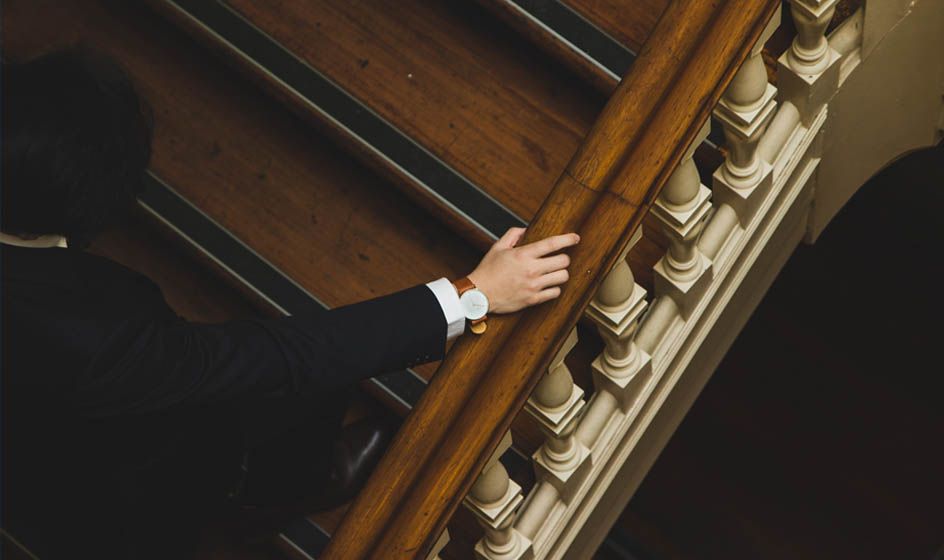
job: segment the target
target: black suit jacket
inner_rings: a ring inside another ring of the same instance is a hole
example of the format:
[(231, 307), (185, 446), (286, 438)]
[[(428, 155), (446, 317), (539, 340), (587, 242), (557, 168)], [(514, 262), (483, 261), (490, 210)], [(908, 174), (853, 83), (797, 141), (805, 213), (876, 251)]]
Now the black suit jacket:
[[(174, 434), (184, 430), (206, 430), (206, 446), (218, 449), (219, 466), (203, 460), (191, 468), (213, 474), (213, 469), (236, 466), (241, 440), (234, 430), (211, 429), (204, 425), (226, 417), (206, 413), (258, 396), (277, 394), (316, 395), (388, 371), (442, 358), (446, 335), (445, 317), (430, 289), (422, 285), (385, 297), (310, 316), (238, 321), (222, 324), (195, 324), (176, 317), (152, 281), (111, 261), (76, 250), (20, 248), (3, 245), (2, 250), (3, 478), (3, 526), (42, 550), (80, 550), (102, 539), (101, 531), (121, 533), (126, 516), (134, 516), (135, 477)], [(229, 476), (220, 471), (218, 478), (223, 485)]]

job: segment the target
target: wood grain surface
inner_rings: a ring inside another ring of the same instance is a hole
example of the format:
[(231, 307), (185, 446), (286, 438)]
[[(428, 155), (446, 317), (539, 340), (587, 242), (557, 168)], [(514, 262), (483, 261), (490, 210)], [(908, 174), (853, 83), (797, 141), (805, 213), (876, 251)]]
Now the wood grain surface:
[(227, 4), (289, 50), (523, 218), (530, 220), (602, 106), (604, 99), (581, 83), (569, 79), (524, 39), (494, 23), (489, 13), (470, 3), (445, 1), (407, 0), (393, 4), (378, 0), (354, 3), (343, 0), (322, 0), (302, 3), (277, 0), (229, 0)]
[(565, 4), (609, 35), (636, 53), (640, 52), (660, 17), (668, 5), (670, 0), (634, 0), (630, 2), (623, 0), (561, 0)]
[[(268, 0), (234, 0), (227, 3), (303, 59), (451, 164), (461, 160), (460, 170), (474, 180), (493, 181), (504, 186), (486, 190), (500, 202), (530, 220), (602, 104), (601, 97), (573, 84), (574, 79), (518, 37), (511, 36), (480, 9), (459, 3), (421, 2), (411, 10), (392, 9), (390, 4), (334, 2), (286, 3)], [(288, 107), (313, 119), (310, 108), (259, 69), (229, 55), (229, 59)], [(218, 51), (231, 55), (231, 51), (161, 0), (150, 0), (150, 4)], [(453, 210), (427, 202), (426, 207), (458, 233), (484, 248), (487, 242), (464, 218), (443, 219)], [(372, 164), (391, 180), (410, 183), (385, 161)], [(358, 152), (351, 139), (335, 129), (334, 138), (348, 150)], [(657, 259), (636, 259), (643, 279)], [(423, 196), (412, 183), (403, 187), (416, 199)]]
[(779, 3), (774, 0), (743, 5), (717, 1), (681, 0), (670, 4), (640, 55), (542, 207), (528, 231), (529, 240), (567, 231), (579, 231), (583, 241), (572, 253), (572, 278), (559, 299), (512, 317), (496, 317), (485, 336), (460, 341), (450, 353), (373, 476), (348, 513), (325, 554), (324, 558), (424, 558), (554, 355), (651, 204)]

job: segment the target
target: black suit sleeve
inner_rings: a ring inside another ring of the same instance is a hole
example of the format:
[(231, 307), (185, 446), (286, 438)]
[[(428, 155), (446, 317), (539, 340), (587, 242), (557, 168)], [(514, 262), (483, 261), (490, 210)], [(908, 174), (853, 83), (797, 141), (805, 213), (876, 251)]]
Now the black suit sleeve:
[(156, 411), (180, 405), (199, 405), (273, 393), (308, 393), (345, 385), (385, 372), (443, 358), (447, 323), (437, 299), (427, 287), (422, 285), (384, 297), (310, 316), (298, 316), (278, 319), (238, 321), (217, 325), (194, 324), (182, 320), (131, 322), (122, 325), (77, 381), (75, 403), (83, 414), (94, 416)]

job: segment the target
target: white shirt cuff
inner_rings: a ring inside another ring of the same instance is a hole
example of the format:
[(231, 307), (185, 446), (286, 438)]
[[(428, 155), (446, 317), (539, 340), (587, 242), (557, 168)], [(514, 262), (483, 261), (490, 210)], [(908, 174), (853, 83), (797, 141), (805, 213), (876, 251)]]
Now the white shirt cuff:
[(460, 303), (457, 291), (451, 282), (445, 278), (441, 278), (432, 282), (425, 284), (433, 293), (440, 305), (447, 323), (447, 340), (450, 340), (464, 333), (466, 319)]

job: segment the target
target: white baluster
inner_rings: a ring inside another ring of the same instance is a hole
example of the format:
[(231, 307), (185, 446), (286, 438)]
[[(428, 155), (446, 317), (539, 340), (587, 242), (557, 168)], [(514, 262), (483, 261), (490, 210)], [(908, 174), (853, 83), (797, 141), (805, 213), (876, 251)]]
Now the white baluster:
[(591, 465), (589, 450), (574, 437), (574, 432), (586, 404), (583, 390), (575, 384), (564, 359), (577, 342), (577, 331), (573, 329), (552, 362), (545, 377), (540, 382), (524, 407), (538, 423), (546, 438), (545, 442), (533, 456), (535, 468), (538, 478), (554, 486), (565, 503), (569, 501)]
[(711, 191), (701, 183), (698, 171), (692, 158), (695, 149), (708, 135), (710, 123), (706, 122), (680, 163), (669, 179), (652, 208), (652, 213), (661, 223), (670, 243), (667, 253), (655, 266), (655, 286), (657, 295), (667, 294), (675, 300), (686, 319), (710, 281), (710, 274), (706, 274), (712, 263), (698, 250), (696, 242), (710, 208)]
[(834, 14), (838, 0), (791, 0), (791, 13), (797, 30), (797, 34), (792, 43), (791, 48), (786, 52), (790, 67), (799, 72), (807, 74), (818, 74), (825, 70), (829, 63), (829, 46), (825, 34), (826, 29)]
[[(604, 391), (614, 396), (620, 409), (625, 412), (631, 408), (639, 389), (640, 381), (651, 368), (650, 356), (635, 345), (634, 337), (639, 321), (647, 306), (645, 289), (635, 282), (632, 271), (625, 256), (643, 235), (640, 228), (602, 284), (587, 310), (587, 316), (594, 321), (601, 336), (605, 342), (605, 349), (592, 363), (595, 386), (598, 392)], [(613, 413), (596, 403), (587, 414), (596, 415)], [(591, 418), (587, 425), (602, 427), (604, 419)], [(586, 434), (591, 439), (582, 441), (595, 441), (596, 434)]]
[(754, 216), (773, 184), (772, 166), (758, 154), (758, 144), (776, 112), (776, 88), (768, 82), (766, 71), (761, 53), (764, 43), (780, 24), (779, 9), (730, 84), (714, 111), (714, 116), (723, 125), (728, 151), (724, 164), (714, 173), (713, 180), (715, 200), (717, 204), (727, 204), (735, 210), (742, 226), (746, 226)]
[(464, 504), (475, 516), (486, 533), (475, 546), (475, 557), (480, 560), (530, 560), (533, 556), (531, 541), (519, 533), (513, 526), (517, 510), (523, 501), (521, 487), (510, 478), (505, 468), (499, 460), (500, 456), (511, 447), (511, 436), (509, 431), (504, 438), (465, 499)]
[(825, 30), (834, 13), (838, 0), (790, 0), (792, 16), (797, 29), (797, 34), (790, 48), (781, 57), (778, 62), (778, 83), (781, 93), (781, 100), (789, 100), (798, 108), (804, 126), (808, 126), (838, 88), (840, 68), (838, 61), (842, 56), (830, 46), (825, 36)]

